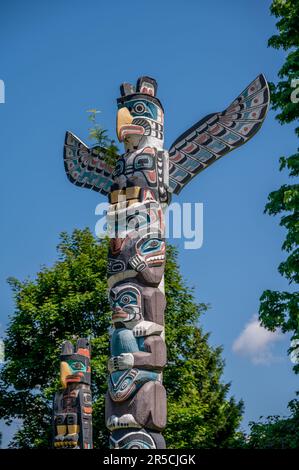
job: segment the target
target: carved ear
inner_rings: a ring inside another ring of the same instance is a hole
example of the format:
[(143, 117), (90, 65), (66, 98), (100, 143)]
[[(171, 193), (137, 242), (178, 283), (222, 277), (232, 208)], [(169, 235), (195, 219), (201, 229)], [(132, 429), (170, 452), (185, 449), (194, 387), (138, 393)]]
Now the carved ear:
[(88, 338), (79, 338), (77, 341), (77, 349), (88, 349), (90, 346), (90, 342)]
[(76, 344), (77, 349), (77, 353), (87, 357), (90, 357), (90, 350), (91, 352), (90, 342), (88, 338), (79, 338), (77, 341), (77, 346)]
[(120, 90), (121, 96), (125, 96), (127, 95), (134, 94), (135, 92), (135, 87), (129, 83), (122, 83), (120, 86)]
[(109, 292), (109, 297), (112, 301), (116, 299), (118, 294), (117, 290), (116, 290), (112, 288), (111, 288)]
[(74, 350), (73, 345), (70, 341), (66, 341), (62, 344), (61, 355), (68, 355), (73, 354)]
[(157, 92), (157, 84), (156, 80), (150, 77), (146, 76), (143, 76), (138, 79), (137, 83), (137, 87), (136, 91), (139, 93), (147, 94), (153, 96), (155, 96)]

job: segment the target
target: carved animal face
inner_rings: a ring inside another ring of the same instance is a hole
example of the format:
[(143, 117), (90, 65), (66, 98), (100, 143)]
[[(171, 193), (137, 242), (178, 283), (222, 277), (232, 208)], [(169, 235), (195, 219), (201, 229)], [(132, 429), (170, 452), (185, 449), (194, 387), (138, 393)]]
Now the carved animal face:
[(112, 310), (113, 311), (112, 318), (113, 323), (120, 322), (137, 322), (143, 319), (142, 312), (141, 295), (141, 291), (136, 285), (124, 284), (110, 289), (109, 295), (109, 299)]
[(109, 298), (111, 307), (113, 312), (112, 317), (112, 321), (114, 324), (118, 323), (122, 324), (123, 327), (131, 329), (139, 322), (143, 320), (156, 323), (160, 325), (164, 325), (164, 312), (166, 303), (164, 294), (157, 288), (147, 287), (135, 281), (128, 280), (128, 281), (115, 285), (109, 292)]
[(63, 344), (61, 357), (60, 370), (60, 374), (61, 382), (64, 388), (71, 383), (90, 383), (90, 353), (88, 341), (84, 339), (77, 340), (77, 346), (76, 350), (71, 343), (67, 341)]
[(108, 275), (110, 275), (130, 269), (134, 269), (138, 272), (142, 271), (147, 267), (161, 266), (165, 260), (165, 241), (159, 237), (159, 234), (151, 233), (140, 238), (136, 237), (131, 237), (129, 236), (124, 239), (110, 239), (110, 251), (108, 261)]
[(121, 87), (121, 96), (118, 100), (117, 133), (119, 141), (123, 141), (127, 144), (136, 147), (143, 137), (151, 137), (163, 143), (163, 130), (164, 114), (162, 105), (156, 96), (157, 84), (155, 80), (149, 77), (141, 77), (137, 82), (136, 88), (129, 84), (123, 84)]
[(154, 266), (160, 266), (164, 262), (165, 258), (165, 243), (162, 239), (154, 237), (152, 239), (151, 235), (142, 237), (137, 243), (136, 246), (136, 254), (140, 256), (144, 260), (145, 264), (151, 267)]

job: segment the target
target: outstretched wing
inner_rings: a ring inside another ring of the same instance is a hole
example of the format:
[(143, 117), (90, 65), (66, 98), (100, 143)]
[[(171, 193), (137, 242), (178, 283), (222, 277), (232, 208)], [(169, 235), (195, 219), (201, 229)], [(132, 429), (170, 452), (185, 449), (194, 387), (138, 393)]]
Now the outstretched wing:
[(237, 97), (225, 111), (208, 115), (193, 126), (180, 136), (172, 145), (169, 151), (169, 190), (174, 193), (178, 194), (185, 185), (196, 175), (224, 155), (247, 142), (260, 128), (265, 118), (269, 106), (270, 96), (268, 85), (266, 79), (262, 73)]
[(70, 181), (76, 185), (83, 187), (88, 188), (106, 195), (110, 192), (111, 185), (113, 184), (112, 174), (113, 168), (106, 163), (104, 159), (106, 150), (99, 147), (90, 148), (81, 141), (80, 139), (70, 132), (66, 132), (64, 151), (64, 163), (67, 176)]

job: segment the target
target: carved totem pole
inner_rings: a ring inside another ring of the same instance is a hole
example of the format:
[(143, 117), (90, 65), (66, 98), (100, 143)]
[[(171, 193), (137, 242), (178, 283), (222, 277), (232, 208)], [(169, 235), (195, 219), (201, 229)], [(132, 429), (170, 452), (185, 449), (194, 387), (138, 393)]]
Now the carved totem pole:
[(60, 377), (62, 390), (56, 393), (54, 399), (53, 414), (54, 436), (54, 447), (59, 448), (92, 449), (92, 400), (90, 386), (91, 373), (90, 366), (90, 345), (87, 339), (81, 338), (77, 342), (75, 351), (71, 342), (65, 341), (62, 346), (60, 369)]
[(263, 75), (259, 75), (233, 102), (225, 111), (211, 114), (201, 120), (175, 140), (168, 153), (163, 147), (164, 135), (164, 110), (157, 96), (157, 82), (148, 76), (139, 77), (136, 88), (127, 82), (120, 87), (121, 95), (118, 100), (117, 133), (119, 141), (125, 144), (125, 153), (118, 159), (114, 168), (105, 162), (105, 149), (97, 146), (90, 148), (69, 131), (66, 135), (64, 157), (66, 173), (71, 182), (79, 186), (89, 188), (108, 196), (110, 204), (107, 216), (108, 225), (112, 228), (108, 264), (109, 297), (111, 305), (113, 330), (110, 343), (111, 357), (108, 363), (109, 374), (106, 401), (106, 425), (111, 432), (110, 448), (140, 448), (144, 449), (165, 448), (165, 442), (161, 434), (166, 424), (166, 394), (162, 381), (162, 372), (167, 360), (164, 336), (164, 313), (166, 304), (164, 293), (165, 240), (164, 214), (172, 193), (178, 194), (191, 179), (221, 157), (249, 140), (260, 128), (265, 117), (269, 102), (269, 93), (267, 83)]

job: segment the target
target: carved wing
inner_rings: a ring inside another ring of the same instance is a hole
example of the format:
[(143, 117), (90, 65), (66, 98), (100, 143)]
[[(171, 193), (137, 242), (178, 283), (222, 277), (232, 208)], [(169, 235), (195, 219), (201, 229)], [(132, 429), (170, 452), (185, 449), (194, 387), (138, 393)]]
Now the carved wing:
[(180, 136), (172, 145), (169, 151), (169, 191), (178, 194), (185, 185), (196, 175), (224, 155), (247, 142), (260, 128), (265, 118), (269, 106), (270, 96), (268, 85), (264, 75), (260, 74), (231, 104), (225, 111), (211, 114), (202, 119)]
[(114, 169), (104, 161), (105, 153), (105, 149), (98, 147), (93, 147), (91, 148), (84, 144), (80, 139), (70, 132), (66, 132), (64, 151), (64, 164), (66, 173), (69, 180), (74, 184), (83, 187), (88, 188), (106, 195), (110, 192), (111, 185), (113, 184), (112, 173)]

